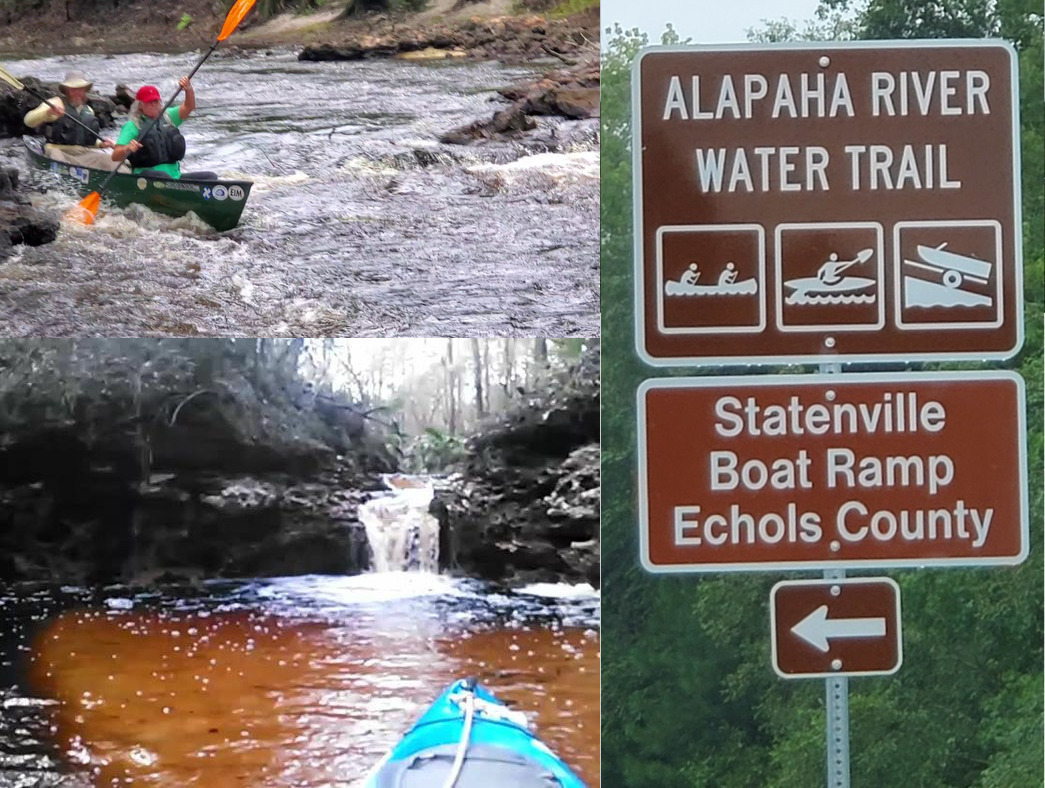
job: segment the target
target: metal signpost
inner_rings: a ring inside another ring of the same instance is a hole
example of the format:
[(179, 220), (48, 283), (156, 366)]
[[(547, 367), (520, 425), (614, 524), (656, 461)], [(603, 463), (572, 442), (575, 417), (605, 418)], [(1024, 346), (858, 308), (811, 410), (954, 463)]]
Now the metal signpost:
[(779, 583), (772, 591), (774, 670), (788, 678), (824, 676), (827, 690), (829, 787), (846, 788), (848, 781), (848, 676), (895, 673), (902, 661), (899, 589), (891, 579), (844, 579), (845, 569), (1018, 564), (1028, 556), (1029, 520), (1023, 378), (1007, 371), (880, 374), (738, 376), (648, 379), (638, 390), (638, 430), (640, 557), (645, 569), (657, 573), (824, 569), (824, 580)]
[(1005, 41), (931, 41), (822, 43), (643, 50), (633, 72), (633, 140), (635, 208), (636, 344), (639, 355), (651, 365), (994, 359), (1011, 357), (1022, 344), (1022, 266), (1016, 53)]
[[(1008, 359), (1021, 348), (1023, 320), (1018, 77), (1016, 51), (1004, 41), (937, 40), (861, 42), (645, 49), (634, 64), (632, 101), (635, 252), (635, 339), (638, 356), (653, 366), (814, 363), (837, 372), (841, 363)], [(778, 583), (771, 597), (774, 670), (785, 678), (824, 676), (827, 693), (828, 788), (849, 788), (848, 677), (892, 674), (902, 662), (899, 588), (889, 579), (845, 579), (846, 569), (1017, 564), (1028, 555), (1028, 516), (1023, 383), (1014, 373), (944, 373), (655, 378), (638, 390), (639, 521), (641, 563), (651, 572), (818, 570), (825, 580)]]

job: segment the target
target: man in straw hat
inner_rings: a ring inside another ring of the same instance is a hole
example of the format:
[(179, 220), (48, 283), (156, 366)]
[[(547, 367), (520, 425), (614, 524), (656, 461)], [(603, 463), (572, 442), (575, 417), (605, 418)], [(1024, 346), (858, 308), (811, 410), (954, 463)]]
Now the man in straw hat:
[(79, 71), (69, 71), (59, 87), (61, 94), (50, 100), (51, 106), (44, 102), (25, 115), (24, 122), (28, 128), (41, 129), (48, 142), (44, 150), (50, 158), (60, 162), (86, 167), (111, 170), (118, 165), (102, 150), (114, 148), (114, 141), (100, 137), (101, 125), (87, 101), (87, 94), (94, 85)]

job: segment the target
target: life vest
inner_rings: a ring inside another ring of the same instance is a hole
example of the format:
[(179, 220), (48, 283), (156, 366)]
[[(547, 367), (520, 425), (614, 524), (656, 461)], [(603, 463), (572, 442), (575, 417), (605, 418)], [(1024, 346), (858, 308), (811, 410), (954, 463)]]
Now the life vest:
[(186, 151), (186, 142), (179, 130), (170, 121), (165, 111), (159, 123), (155, 123), (143, 137), (139, 131), (138, 142), (142, 145), (141, 149), (134, 153), (130, 154), (127, 158), (133, 168), (145, 168), (154, 167), (159, 164), (165, 164), (178, 162), (183, 159)]
[(54, 144), (93, 147), (97, 138), (75, 122), (74, 118), (80, 121), (95, 132), (100, 134), (101, 126), (100, 122), (89, 105), (85, 105), (79, 111), (63, 98), (65, 114), (55, 122), (48, 124), (44, 127), (44, 134), (48, 141)]

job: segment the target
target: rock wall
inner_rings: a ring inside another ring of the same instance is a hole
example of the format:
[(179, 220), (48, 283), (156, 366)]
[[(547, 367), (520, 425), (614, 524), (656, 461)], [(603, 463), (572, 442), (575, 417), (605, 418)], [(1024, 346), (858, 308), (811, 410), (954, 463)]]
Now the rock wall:
[(530, 401), (503, 422), (470, 441), (471, 458), (461, 473), (446, 480), (438, 489), (432, 506), (441, 523), (441, 562), (448, 571), (517, 585), (535, 582), (585, 582), (599, 586), (600, 464), (598, 350), (573, 372), (564, 388)]
[(360, 572), (370, 566), (365, 533), (357, 518), (357, 506), (382, 486), (379, 474), (396, 470), (396, 461), (364, 433), (342, 436), (312, 410), (300, 410), (291, 399), (277, 397), (269, 384), (252, 383), (250, 372), (215, 351), (229, 346), (209, 342), (107, 340), (90, 342), (0, 342), (0, 580), (34, 579), (73, 582), (152, 581), (166, 576), (188, 578)]

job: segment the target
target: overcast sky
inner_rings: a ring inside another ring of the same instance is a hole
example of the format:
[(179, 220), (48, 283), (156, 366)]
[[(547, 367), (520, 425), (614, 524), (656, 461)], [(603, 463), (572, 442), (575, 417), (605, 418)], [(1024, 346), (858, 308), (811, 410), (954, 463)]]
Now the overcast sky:
[(813, 18), (819, 0), (601, 0), (601, 17), (603, 30), (618, 21), (625, 29), (637, 28), (647, 33), (651, 44), (659, 44), (666, 23), (670, 22), (683, 39), (691, 37), (694, 43), (722, 43), (747, 42), (746, 29), (761, 27), (761, 20), (785, 18), (801, 21)]

